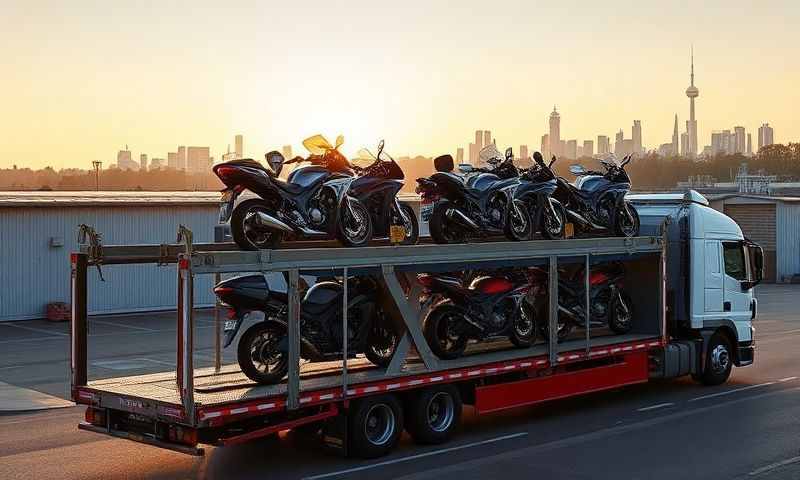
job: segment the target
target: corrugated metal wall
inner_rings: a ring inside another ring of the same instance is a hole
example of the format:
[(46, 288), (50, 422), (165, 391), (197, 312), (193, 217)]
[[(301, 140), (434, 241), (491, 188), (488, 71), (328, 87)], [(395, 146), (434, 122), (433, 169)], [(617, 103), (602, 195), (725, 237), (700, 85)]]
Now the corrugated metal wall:
[[(175, 243), (178, 224), (184, 224), (193, 231), (195, 242), (213, 242), (213, 229), (218, 217), (218, 206), (211, 204), (207, 206), (181, 206), (167, 207), (134, 205), (122, 207), (0, 208), (0, 321), (14, 320), (43, 317), (46, 303), (57, 301), (70, 302), (70, 275), (69, 254), (77, 249), (77, 226), (82, 223), (89, 224), (102, 234), (104, 244)], [(89, 271), (89, 313), (110, 313), (143, 310), (174, 309), (176, 304), (176, 266), (132, 265), (128, 266), (109, 266), (102, 268), (106, 282), (100, 282), (96, 269)], [(213, 304), (212, 276), (198, 276), (195, 285), (195, 305)], [(50, 247), (51, 237), (62, 238), (64, 247)]]
[(777, 280), (781, 282), (785, 281), (789, 281), (792, 276), (800, 274), (800, 205), (793, 203), (778, 202), (776, 219), (777, 225)]

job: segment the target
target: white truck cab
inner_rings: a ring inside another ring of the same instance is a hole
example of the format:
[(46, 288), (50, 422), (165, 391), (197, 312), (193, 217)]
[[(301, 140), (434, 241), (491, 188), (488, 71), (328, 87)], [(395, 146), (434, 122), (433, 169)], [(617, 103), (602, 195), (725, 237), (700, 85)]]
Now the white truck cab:
[(754, 330), (752, 323), (757, 311), (757, 303), (752, 290), (763, 278), (763, 254), (760, 247), (745, 238), (738, 224), (728, 216), (709, 207), (708, 201), (696, 191), (690, 190), (683, 194), (633, 194), (626, 197), (633, 203), (641, 219), (641, 235), (665, 236), (667, 247), (666, 265), (667, 305), (667, 328), (673, 340), (694, 342), (693, 349), (699, 348), (698, 362), (690, 373), (700, 378), (707, 376), (705, 383), (722, 383), (730, 373), (731, 363), (741, 367), (753, 363), (754, 347)]

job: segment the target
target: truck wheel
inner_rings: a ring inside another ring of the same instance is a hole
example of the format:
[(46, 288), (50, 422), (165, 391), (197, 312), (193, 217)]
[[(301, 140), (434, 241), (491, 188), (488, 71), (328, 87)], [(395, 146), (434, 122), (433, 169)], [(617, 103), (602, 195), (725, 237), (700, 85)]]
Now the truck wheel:
[(733, 359), (730, 342), (725, 334), (717, 331), (711, 338), (708, 345), (706, 355), (706, 360), (703, 373), (699, 377), (699, 381), (705, 385), (710, 386), (719, 385), (726, 382), (731, 374)]
[(417, 444), (439, 444), (448, 441), (460, 420), (462, 408), (462, 401), (458, 389), (452, 385), (444, 385), (425, 389), (412, 397), (408, 404), (407, 413), (406, 429)]
[(357, 402), (349, 412), (349, 429), (348, 433), (351, 453), (357, 457), (370, 459), (382, 456), (390, 452), (397, 444), (403, 429), (403, 414), (400, 402), (394, 395), (381, 395), (366, 398)]

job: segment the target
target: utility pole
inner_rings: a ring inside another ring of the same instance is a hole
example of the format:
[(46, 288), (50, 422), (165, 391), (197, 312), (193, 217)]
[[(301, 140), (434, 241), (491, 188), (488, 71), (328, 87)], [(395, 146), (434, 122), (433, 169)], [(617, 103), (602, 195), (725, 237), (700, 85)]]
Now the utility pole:
[(92, 161), (92, 164), (95, 171), (96, 181), (96, 191), (99, 191), (99, 182), (100, 170), (102, 165), (102, 161)]

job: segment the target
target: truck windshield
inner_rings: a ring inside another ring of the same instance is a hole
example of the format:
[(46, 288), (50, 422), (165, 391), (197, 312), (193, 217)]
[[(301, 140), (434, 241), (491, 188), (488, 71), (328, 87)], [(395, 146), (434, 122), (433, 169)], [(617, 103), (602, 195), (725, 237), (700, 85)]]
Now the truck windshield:
[(739, 242), (723, 242), (723, 253), (724, 257), (725, 273), (736, 280), (743, 281), (747, 280), (747, 271), (744, 254), (743, 245)]

